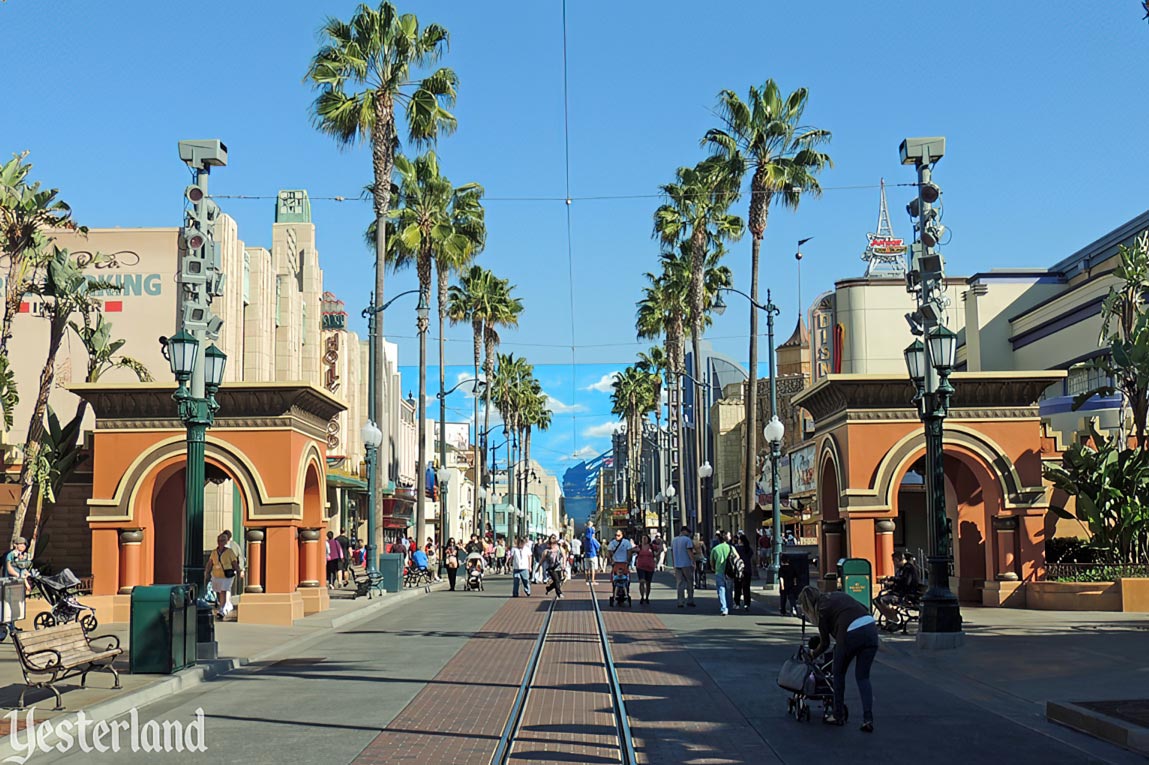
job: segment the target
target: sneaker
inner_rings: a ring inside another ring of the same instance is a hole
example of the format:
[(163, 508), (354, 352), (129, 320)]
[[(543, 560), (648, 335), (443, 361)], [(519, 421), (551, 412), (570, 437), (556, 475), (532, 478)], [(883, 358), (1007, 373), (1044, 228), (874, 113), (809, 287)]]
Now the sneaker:
[(727, 616), (729, 615), (727, 611), (724, 610), (719, 613), (723, 616)]
[(556, 596), (558, 599), (562, 599), (565, 597), (561, 594), (560, 594)]

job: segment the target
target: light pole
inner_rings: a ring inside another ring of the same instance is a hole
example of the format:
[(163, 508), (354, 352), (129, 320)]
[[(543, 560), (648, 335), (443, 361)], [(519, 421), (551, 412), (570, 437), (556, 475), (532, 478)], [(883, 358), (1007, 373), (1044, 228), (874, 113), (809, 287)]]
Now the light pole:
[(420, 540), (425, 530), (426, 470), (426, 424), (427, 420), (426, 405), (426, 336), (429, 324), (429, 304), (427, 292), (420, 289), (418, 304), (416, 310), (416, 325), (419, 345), (418, 396), (418, 415), (417, 436), (418, 442), (416, 471), (417, 475), (417, 486), (415, 532), (415, 540)]
[(778, 463), (781, 453), (781, 447), (785, 433), (784, 423), (775, 414), (764, 428), (763, 433), (766, 442), (770, 445), (772, 509), (772, 555), (770, 584), (778, 584), (782, 539), (779, 488)]
[[(672, 517), (677, 491), (673, 483), (669, 483), (664, 490), (663, 494), (670, 505), (669, 516)], [(687, 523), (686, 515), (684, 506), (680, 506), (680, 518), (679, 516), (680, 528), (685, 527)]]
[[(376, 364), (378, 323), (376, 317), (384, 313), (396, 300), (407, 295), (418, 293), (417, 288), (400, 293), (379, 306), (375, 306), (375, 292), (370, 294), (368, 306), (360, 314), (368, 320), (368, 404), (367, 421), (374, 429), (371, 433), (373, 439), (375, 430), (379, 432), (379, 439), (372, 448), (368, 444), (366, 424), (362, 432), (366, 449), (366, 460), (368, 475), (368, 538), (366, 548), (366, 564), (369, 571), (377, 571), (376, 545), (379, 481), (377, 476), (380, 461), (378, 451), (383, 442), (384, 434), (376, 424), (382, 419), (386, 419), (386, 413), (377, 412), (377, 398), (374, 394), (376, 384), (381, 382), (376, 380)], [(389, 480), (390, 465), (388, 463), (384, 476), (385, 480)]]
[[(777, 376), (775, 366), (776, 359), (774, 333), (774, 318), (780, 313), (780, 309), (772, 302), (771, 290), (767, 289), (767, 301), (764, 305), (759, 303), (743, 292), (734, 288), (720, 288), (712, 308), (720, 316), (725, 310), (726, 306), (721, 297), (721, 291), (734, 292), (743, 296), (749, 301), (754, 309), (765, 311), (767, 318), (768, 340), (769, 389), (771, 415), (776, 418), (778, 410), (777, 403)], [(744, 497), (745, 526), (749, 525), (749, 515), (755, 501), (754, 494), (754, 487), (750, 485), (747, 489), (751, 495)], [(757, 395), (756, 382), (753, 390), (749, 391), (748, 395)], [(756, 370), (751, 370), (750, 375), (751, 380), (755, 380)], [(746, 423), (747, 428), (751, 427), (751, 423)], [(778, 529), (774, 529), (776, 537)]]
[[(365, 449), (365, 459), (368, 477), (368, 492), (369, 502), (371, 506), (367, 514), (367, 525), (366, 566), (369, 573), (377, 572), (376, 540), (377, 532), (377, 524), (374, 499), (377, 491), (377, 474), (378, 450), (382, 442), (383, 436), (381, 429), (369, 418), (362, 427), (361, 434)], [(373, 344), (369, 343), (369, 348), (374, 348)], [(371, 364), (370, 369), (375, 368)]]
[(945, 325), (947, 298), (945, 294), (944, 260), (938, 248), (947, 228), (941, 224), (941, 210), (933, 206), (940, 199), (941, 189), (932, 179), (932, 166), (945, 155), (945, 137), (906, 138), (899, 147), (901, 163), (914, 165), (917, 172), (917, 196), (906, 207), (915, 224), (916, 238), (911, 247), (910, 268), (906, 274), (906, 288), (915, 298), (917, 310), (907, 316), (912, 332), (924, 338), (913, 343), (904, 352), (908, 372), (917, 392), (914, 401), (924, 425), (926, 446), (926, 491), (932, 551), (928, 558), (929, 588), (922, 601), (918, 641), (921, 645), (937, 648), (957, 647), (962, 641), (960, 605), (949, 587), (949, 565), (951, 554), (951, 538), (946, 510), (945, 479), (943, 460), (943, 424), (954, 390), (949, 381), (955, 362), (957, 338)]
[[(185, 510), (183, 583), (198, 590), (203, 582), (203, 540), (206, 431), (214, 424), (214, 415), (219, 408), (215, 396), (222, 382), (227, 358), (213, 343), (200, 354), (200, 341), (182, 328), (175, 335), (162, 340), (172, 371), (179, 385), (173, 396), (178, 406), (179, 417), (186, 427)], [(214, 629), (210, 608), (197, 610), (197, 643), (214, 643)], [(202, 380), (204, 395), (198, 397), (191, 386), (194, 375)]]
[[(440, 488), (439, 511), (440, 543), (440, 550), (445, 549), (447, 538), (447, 528), (445, 512), (447, 496), (447, 483), (445, 479), (446, 461), (446, 439), (445, 435), (446, 413), (446, 400), (449, 395), (466, 383), (476, 383), (474, 391), (478, 396), (486, 384), (481, 380), (474, 378), (461, 381), (448, 390), (443, 390), (442, 385), (443, 376), (440, 375), (441, 386), (440, 391), (436, 394), (439, 401), (439, 437), (438, 441), (439, 467), (436, 473), (437, 484)], [(439, 574), (442, 574), (444, 563), (440, 554)], [(442, 358), (439, 365), (442, 366)], [(480, 534), (485, 539), (485, 535)]]
[[(708, 483), (710, 478), (713, 474), (713, 469), (708, 460), (705, 460), (698, 468), (698, 472), (699, 480)], [(710, 492), (704, 490), (703, 495), (704, 499), (707, 499)], [(717, 527), (717, 523), (715, 518), (715, 527)], [(708, 484), (707, 489), (711, 488)]]

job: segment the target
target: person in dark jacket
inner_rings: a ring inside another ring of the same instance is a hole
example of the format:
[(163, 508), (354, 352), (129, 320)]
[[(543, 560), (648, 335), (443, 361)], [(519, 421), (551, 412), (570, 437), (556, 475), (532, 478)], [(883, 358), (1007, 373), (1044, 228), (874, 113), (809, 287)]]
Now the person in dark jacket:
[(744, 564), (744, 574), (733, 583), (734, 590), (733, 594), (734, 608), (740, 607), (744, 610), (749, 610), (751, 602), (751, 575), (753, 563), (753, 550), (746, 535), (740, 532), (734, 545), (735, 550)]
[(828, 724), (842, 725), (845, 721), (844, 698), (845, 675), (850, 663), (855, 661), (855, 677), (863, 705), (863, 723), (860, 729), (865, 732), (873, 732), (871, 668), (879, 646), (879, 633), (875, 621), (867, 608), (845, 592), (822, 593), (812, 586), (807, 586), (799, 594), (798, 602), (807, 619), (819, 629), (818, 642), (812, 654), (815, 658), (829, 649), (832, 639), (834, 644), (833, 665), (834, 689), (834, 710), (823, 719)]

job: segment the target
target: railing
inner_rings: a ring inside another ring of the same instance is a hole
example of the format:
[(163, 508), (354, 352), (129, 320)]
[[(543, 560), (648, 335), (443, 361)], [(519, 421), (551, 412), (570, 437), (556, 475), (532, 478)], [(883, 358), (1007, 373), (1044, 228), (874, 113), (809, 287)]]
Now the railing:
[(1097, 582), (1114, 581), (1119, 578), (1149, 577), (1149, 565), (1143, 564), (1064, 563), (1053, 563), (1046, 566), (1046, 579), (1053, 581), (1078, 582)]

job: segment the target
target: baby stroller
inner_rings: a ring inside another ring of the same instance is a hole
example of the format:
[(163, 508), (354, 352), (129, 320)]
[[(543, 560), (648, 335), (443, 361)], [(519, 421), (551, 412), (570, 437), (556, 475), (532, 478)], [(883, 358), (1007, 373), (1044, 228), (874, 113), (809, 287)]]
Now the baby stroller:
[(69, 569), (65, 568), (56, 574), (48, 576), (42, 575), (35, 569), (29, 569), (28, 576), (30, 582), (51, 607), (51, 611), (38, 613), (33, 621), (34, 628), (39, 629), (78, 620), (86, 634), (96, 629), (98, 622), (93, 609), (80, 603), (77, 598), (81, 582)]
[(465, 562), (466, 574), (466, 578), (464, 586), (465, 591), (484, 591), (483, 580), (485, 564), (484, 557), (479, 553), (470, 553)]
[(616, 562), (612, 568), (612, 594), (609, 599), (609, 605), (623, 605), (624, 601), (627, 606), (631, 605), (629, 564)]

